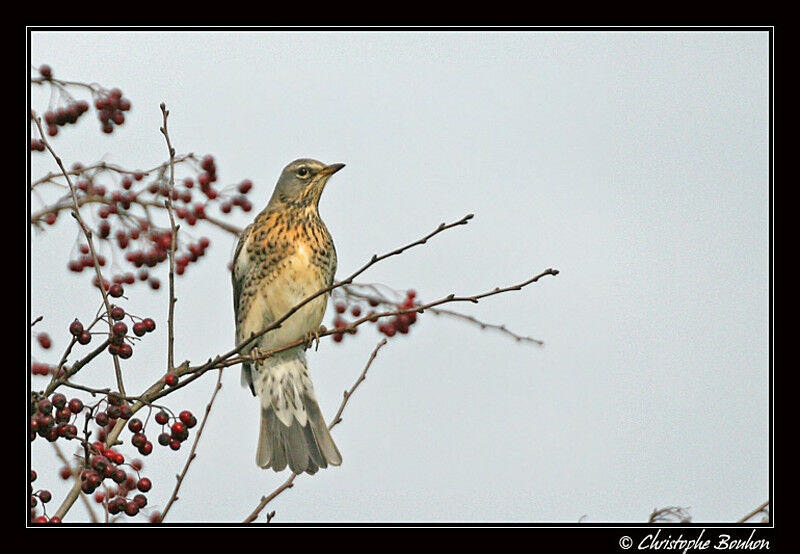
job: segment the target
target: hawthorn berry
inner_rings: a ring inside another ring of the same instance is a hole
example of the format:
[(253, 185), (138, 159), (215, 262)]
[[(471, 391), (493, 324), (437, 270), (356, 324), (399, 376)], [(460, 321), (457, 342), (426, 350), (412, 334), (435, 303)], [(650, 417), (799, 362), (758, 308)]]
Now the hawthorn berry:
[(141, 478), (137, 483), (137, 489), (142, 492), (147, 492), (151, 489), (152, 485), (150, 479), (146, 478)]
[(125, 343), (118, 347), (118, 353), (119, 357), (123, 359), (127, 359), (131, 357), (133, 352), (132, 353), (132, 348), (129, 344)]
[(52, 342), (48, 334), (44, 333), (40, 333), (37, 335), (37, 339), (41, 347), (45, 349), (48, 349), (52, 346)]

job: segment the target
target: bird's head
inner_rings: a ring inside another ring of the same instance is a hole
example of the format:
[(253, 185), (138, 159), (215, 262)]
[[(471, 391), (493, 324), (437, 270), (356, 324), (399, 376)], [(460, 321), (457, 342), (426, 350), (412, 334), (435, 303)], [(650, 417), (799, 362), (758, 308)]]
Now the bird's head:
[(317, 206), (323, 190), (330, 176), (344, 167), (341, 163), (326, 165), (316, 160), (310, 159), (298, 159), (287, 165), (283, 170), (270, 200), (270, 205), (281, 204), (298, 207)]

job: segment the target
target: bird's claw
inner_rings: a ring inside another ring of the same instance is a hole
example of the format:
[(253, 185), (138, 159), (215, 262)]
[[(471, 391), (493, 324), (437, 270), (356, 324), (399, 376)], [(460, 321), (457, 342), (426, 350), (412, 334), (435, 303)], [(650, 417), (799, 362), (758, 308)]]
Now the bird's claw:
[(256, 346), (255, 346), (251, 348), (251, 355), (255, 361), (259, 360), (264, 358), (264, 355), (260, 348)]
[(317, 351), (319, 346), (320, 335), (326, 331), (325, 325), (322, 325), (315, 330), (308, 332), (306, 335), (304, 343), (304, 349), (306, 350), (310, 348), (315, 343), (315, 351)]

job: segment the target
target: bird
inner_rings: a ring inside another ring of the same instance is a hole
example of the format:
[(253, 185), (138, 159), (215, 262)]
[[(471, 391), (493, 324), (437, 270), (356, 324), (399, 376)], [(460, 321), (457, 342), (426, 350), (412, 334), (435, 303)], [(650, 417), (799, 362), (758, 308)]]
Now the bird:
[(309, 373), (305, 350), (315, 335), (318, 341), (320, 327), (327, 305), (329, 293), (322, 294), (305, 304), (273, 330), (257, 336), (269, 325), (281, 318), (302, 301), (333, 284), (337, 265), (337, 258), (333, 240), (319, 214), (318, 205), (323, 191), (330, 177), (345, 166), (340, 163), (328, 165), (313, 159), (303, 158), (289, 163), (283, 170), (266, 206), (240, 235), (232, 262), (233, 298), (237, 346), (249, 341), (245, 347), (258, 354), (301, 340), (301, 345), (243, 364), (241, 380), (260, 401), (261, 422), (256, 455), (256, 465), (279, 472), (288, 467), (295, 473), (317, 473), (317, 469), (341, 465), (342, 457), (330, 434), (321, 412)]

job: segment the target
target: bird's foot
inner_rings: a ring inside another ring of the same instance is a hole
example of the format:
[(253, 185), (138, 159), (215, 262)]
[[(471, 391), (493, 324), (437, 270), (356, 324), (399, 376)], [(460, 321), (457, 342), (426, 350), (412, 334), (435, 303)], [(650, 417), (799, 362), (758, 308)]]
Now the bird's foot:
[(319, 346), (320, 335), (326, 331), (326, 326), (322, 325), (315, 330), (308, 332), (305, 337), (304, 342), (304, 349), (306, 350), (310, 348), (314, 343), (315, 347), (315, 351), (317, 351)]
[(259, 347), (255, 346), (251, 348), (251, 355), (255, 361), (261, 360), (266, 358), (267, 356), (263, 353)]

